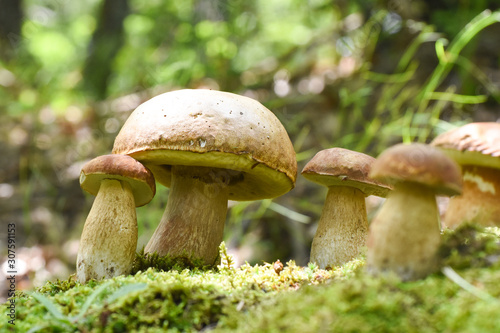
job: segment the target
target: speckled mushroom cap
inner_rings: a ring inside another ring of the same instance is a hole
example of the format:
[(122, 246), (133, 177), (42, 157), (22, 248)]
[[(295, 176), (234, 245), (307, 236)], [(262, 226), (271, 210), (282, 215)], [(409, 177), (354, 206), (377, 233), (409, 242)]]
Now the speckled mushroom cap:
[(395, 184), (401, 182), (410, 182), (422, 184), (434, 190), (437, 195), (446, 195), (451, 196), (461, 193), (462, 183), (460, 170), (457, 164), (438, 149), (424, 144), (414, 143), (409, 145), (403, 144), (399, 144), (389, 148), (380, 155), (372, 166), (370, 173), (371, 177), (389, 184)]
[(155, 194), (155, 180), (150, 170), (134, 159), (125, 155), (104, 155), (93, 159), (85, 164), (81, 170), (80, 179), (80, 184), (81, 188), (93, 195), (97, 195), (102, 179), (114, 179), (129, 182), (135, 201), (136, 207), (143, 206), (151, 201)]
[(341, 148), (330, 148), (318, 152), (305, 166), (301, 174), (306, 178), (321, 185), (328, 186), (348, 186), (357, 188), (367, 195), (376, 195), (381, 197), (385, 197), (391, 189), (388, 185), (384, 184), (369, 177), (369, 172), (373, 163), (375, 162), (375, 158), (362, 153), (356, 152)]
[(279, 196), (291, 190), (295, 184), (297, 169), (295, 153), (287, 132), (274, 114), (257, 101), (250, 98), (230, 93), (210, 90), (190, 90), (186, 89), (166, 93), (153, 98), (139, 106), (130, 116), (115, 139), (113, 154), (126, 154), (144, 163), (154, 174), (157, 181), (166, 186), (171, 186), (171, 165), (198, 166), (228, 169), (234, 171), (234, 176), (229, 183), (229, 200), (254, 200)]
[(439, 135), (432, 141), (431, 145), (435, 146), (443, 150), (449, 156), (461, 165), (475, 165), (496, 168), (500, 168), (500, 123), (486, 122), (480, 123), (471, 123)]

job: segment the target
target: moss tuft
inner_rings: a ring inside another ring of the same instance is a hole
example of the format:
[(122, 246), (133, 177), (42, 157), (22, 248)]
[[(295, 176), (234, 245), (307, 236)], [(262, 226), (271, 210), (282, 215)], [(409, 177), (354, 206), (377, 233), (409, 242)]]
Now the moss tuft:
[(500, 258), (500, 244), (498, 234), (499, 228), (486, 228), (473, 224), (464, 224), (459, 226), (456, 230), (445, 229), (443, 232), (443, 241), (439, 251), (439, 255), (443, 266), (449, 266), (456, 269), (475, 268), (487, 267), (499, 264)]
[(76, 274), (73, 274), (69, 276), (67, 280), (62, 280), (58, 279), (54, 282), (49, 281), (43, 286), (37, 289), (37, 292), (45, 294), (48, 294), (53, 295), (57, 293), (62, 292), (69, 290), (73, 288), (77, 285), (76, 276)]
[(149, 268), (153, 268), (159, 271), (168, 271), (172, 270), (181, 271), (185, 269), (196, 270), (194, 269), (203, 270), (208, 270), (214, 267), (205, 265), (204, 266), (203, 259), (193, 257), (188, 255), (174, 256), (159, 256), (158, 253), (144, 253), (144, 248), (136, 255), (131, 272), (132, 276), (133, 275), (141, 271), (145, 271)]

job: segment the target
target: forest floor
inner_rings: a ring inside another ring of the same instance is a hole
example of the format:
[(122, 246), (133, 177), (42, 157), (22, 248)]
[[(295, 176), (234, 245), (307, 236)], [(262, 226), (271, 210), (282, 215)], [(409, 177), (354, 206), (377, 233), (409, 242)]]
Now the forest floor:
[(364, 271), (364, 256), (331, 270), (321, 270), (312, 264), (304, 268), (291, 261), (282, 265), (279, 261), (252, 266), (248, 264), (235, 268), (221, 243), (221, 264), (209, 270), (176, 266), (167, 271), (152, 267), (139, 270), (133, 274), (97, 282), (77, 283), (72, 275), (67, 280), (51, 282), (32, 292), (17, 292), (15, 297), (4, 304), (8, 307), (14, 301), (16, 310), (15, 326), (4, 318), (0, 323), (0, 331), (31, 332), (190, 332), (194, 331), (269, 332), (497, 332), (500, 324), (500, 229), (465, 226), (454, 231), (443, 231), (443, 244), (440, 250), (441, 270), (419, 281), (402, 282), (392, 275), (373, 277)]

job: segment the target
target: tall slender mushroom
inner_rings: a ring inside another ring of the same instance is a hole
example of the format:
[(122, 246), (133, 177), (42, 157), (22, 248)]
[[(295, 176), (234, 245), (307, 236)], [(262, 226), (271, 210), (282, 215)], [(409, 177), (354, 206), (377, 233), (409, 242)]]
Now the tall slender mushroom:
[(80, 177), (80, 184), (83, 189), (96, 197), (85, 223), (82, 234), (77, 259), (77, 277), (81, 284), (91, 279), (108, 278), (129, 273), (134, 259), (137, 243), (137, 222), (135, 208), (147, 204), (155, 195), (155, 182), (152, 173), (140, 163), (129, 156), (117, 155), (104, 155), (91, 160), (83, 166)]
[(162, 94), (142, 104), (132, 113), (115, 139), (113, 154), (126, 154), (144, 163), (154, 174), (157, 181), (170, 188), (168, 203), (161, 221), (145, 249), (146, 253), (177, 256), (187, 255), (203, 259), (206, 264), (213, 264), (218, 255), (218, 246), (222, 240), (228, 200), (255, 200), (274, 197), (284, 194), (294, 187), (297, 169), (295, 153), (287, 133), (275, 115), (261, 104), (250, 98), (220, 91), (185, 89)]
[(373, 178), (394, 185), (394, 188), (370, 225), (368, 240), (367, 267), (369, 271), (376, 274), (386, 271), (394, 272), (403, 280), (411, 280), (421, 278), (432, 272), (435, 267), (436, 253), (440, 243), (440, 234), (439, 217), (435, 195), (455, 195), (461, 192), (461, 180), (459, 168), (453, 161), (436, 148), (427, 145), (414, 143), (410, 145), (399, 144), (388, 149), (381, 154), (373, 165), (369, 175)]
[(343, 264), (357, 256), (360, 248), (366, 245), (366, 239), (368, 232), (368, 223), (365, 202), (365, 196), (374, 195), (385, 197), (390, 190), (389, 186), (374, 180), (368, 176), (371, 166), (375, 159), (371, 156), (341, 148), (331, 148), (319, 152), (307, 163), (302, 172), (303, 176), (309, 180), (324, 186), (328, 187), (328, 192), (315, 236), (312, 243), (310, 262), (314, 262), (322, 269)]
[(451, 199), (444, 217), (444, 224), (452, 229), (464, 222), (475, 222), (484, 226), (500, 226), (500, 123), (471, 123), (440, 135), (433, 140), (432, 145), (439, 148), (461, 166), (464, 185), (462, 194)]

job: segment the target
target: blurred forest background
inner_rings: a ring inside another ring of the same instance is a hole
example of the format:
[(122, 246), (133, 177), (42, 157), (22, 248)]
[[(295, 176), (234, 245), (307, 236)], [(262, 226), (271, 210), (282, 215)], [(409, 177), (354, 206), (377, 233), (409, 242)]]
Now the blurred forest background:
[[(180, 88), (213, 88), (244, 95), (257, 99), (275, 113), (287, 130), (296, 150), (299, 169), (318, 151), (330, 147), (343, 147), (376, 156), (387, 147), (398, 142), (427, 142), (441, 132), (471, 121), (498, 121), (500, 117), (500, 25), (499, 0), (378, 0), (258, 0), (254, 1), (192, 0), (175, 1), (101, 0), (0, 0), (0, 239), (2, 263), (6, 258), (7, 223), (15, 223), (18, 268), (24, 277), (17, 287), (22, 289), (73, 273), (81, 230), (94, 198), (80, 190), (78, 178), (81, 167), (88, 160), (111, 151), (114, 138), (131, 111), (141, 103), (160, 93)], [(307, 264), (311, 242), (327, 191), (299, 176), (295, 190), (277, 199), (252, 202), (231, 202), (225, 232), (225, 242), (240, 262), (258, 263), (294, 259), (301, 265)], [(156, 198), (148, 205), (138, 209), (139, 248), (145, 245), (160, 219), (168, 198), (168, 189), (159, 186)], [(378, 202), (367, 198), (370, 211)]]

